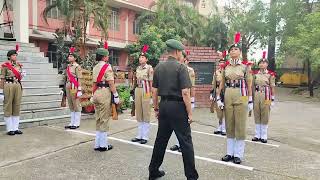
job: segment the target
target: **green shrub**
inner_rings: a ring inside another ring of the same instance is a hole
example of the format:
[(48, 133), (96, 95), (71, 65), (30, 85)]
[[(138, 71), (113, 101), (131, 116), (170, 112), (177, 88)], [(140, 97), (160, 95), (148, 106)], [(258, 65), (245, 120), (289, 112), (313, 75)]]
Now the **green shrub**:
[(123, 110), (127, 109), (131, 106), (130, 103), (130, 88), (128, 86), (120, 85), (118, 86), (117, 87), (117, 91), (120, 97), (121, 103), (122, 101), (121, 109)]

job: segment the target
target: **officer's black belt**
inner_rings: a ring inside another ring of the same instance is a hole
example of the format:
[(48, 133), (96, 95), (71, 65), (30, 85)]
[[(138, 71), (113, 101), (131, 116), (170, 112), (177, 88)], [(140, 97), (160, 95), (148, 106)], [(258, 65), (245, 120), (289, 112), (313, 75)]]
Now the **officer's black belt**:
[(183, 101), (183, 98), (178, 96), (161, 96), (161, 101), (175, 101), (179, 102)]
[(97, 83), (97, 87), (103, 88), (103, 87), (107, 88), (105, 87), (109, 87), (109, 84), (105, 83)]

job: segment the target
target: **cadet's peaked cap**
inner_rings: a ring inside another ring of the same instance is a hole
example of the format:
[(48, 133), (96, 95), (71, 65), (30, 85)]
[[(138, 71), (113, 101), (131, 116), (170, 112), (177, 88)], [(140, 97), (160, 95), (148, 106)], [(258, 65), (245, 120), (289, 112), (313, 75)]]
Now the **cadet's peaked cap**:
[(98, 54), (104, 56), (108, 56), (109, 55), (109, 51), (106, 49), (102, 48), (98, 48), (96, 52), (96, 54)]
[(18, 54), (16, 50), (9, 50), (7, 54), (7, 57), (11, 57), (9, 56), (16, 54), (17, 55)]
[(185, 51), (182, 51), (182, 55), (183, 55), (185, 59), (187, 55)]
[(183, 51), (184, 49), (184, 47), (182, 43), (181, 42), (174, 39), (170, 39), (166, 41), (166, 44), (169, 49), (178, 50)]

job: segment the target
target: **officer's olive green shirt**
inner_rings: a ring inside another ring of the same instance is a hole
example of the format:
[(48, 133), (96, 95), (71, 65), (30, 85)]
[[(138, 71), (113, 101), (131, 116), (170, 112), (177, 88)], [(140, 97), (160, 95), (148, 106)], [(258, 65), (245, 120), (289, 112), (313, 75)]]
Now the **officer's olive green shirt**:
[(158, 95), (161, 96), (175, 96), (182, 97), (181, 89), (191, 88), (192, 87), (190, 79), (187, 68), (186, 66), (178, 62), (175, 58), (171, 57), (169, 57), (167, 61), (163, 62), (160, 62), (156, 67), (154, 72), (153, 81), (153, 87), (158, 89)]

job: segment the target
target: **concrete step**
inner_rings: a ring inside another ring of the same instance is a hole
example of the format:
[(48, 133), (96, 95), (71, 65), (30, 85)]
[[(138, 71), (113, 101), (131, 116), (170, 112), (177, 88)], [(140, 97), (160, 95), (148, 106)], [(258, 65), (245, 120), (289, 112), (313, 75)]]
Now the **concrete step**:
[(33, 87), (23, 87), (23, 94), (26, 93), (24, 94), (39, 93), (37, 94), (44, 93), (58, 93), (62, 90), (57, 86), (35, 86)]
[[(44, 62), (48, 63), (49, 62), (48, 57), (36, 57), (22, 56), (18, 56), (18, 58), (17, 58), (20, 63), (20, 61), (24, 61), (39, 62)], [(0, 62), (3, 62), (7, 60), (7, 56), (5, 55), (0, 55)]]
[[(24, 110), (20, 112), (20, 119), (22, 120), (38, 118), (42, 118), (55, 116), (59, 115), (59, 116), (63, 115), (67, 115), (71, 113), (70, 112), (68, 108), (55, 107), (53, 108), (45, 108), (37, 109), (31, 110), (33, 109), (28, 110)], [(0, 112), (0, 121), (3, 121), (4, 117), (4, 113), (2, 112)]]
[[(40, 48), (38, 47), (21, 46), (20, 46), (19, 49), (18, 53), (19, 52), (40, 52)], [(6, 45), (0, 44), (0, 50), (7, 51), (15, 49), (15, 46), (13, 47)]]
[(32, 73), (34, 72), (30, 73), (30, 72), (28, 73), (27, 71), (27, 76), (24, 77), (23, 80), (41, 80), (56, 81), (58, 80), (58, 74), (56, 73), (43, 73), (45, 72), (41, 73), (42, 72), (38, 73)]
[(24, 43), (13, 41), (8, 41), (0, 40), (0, 45), (5, 45), (13, 48), (14, 50), (16, 46), (16, 44), (19, 44), (20, 47), (35, 47), (35, 44), (33, 43)]
[[(24, 110), (33, 109), (48, 108), (52, 108), (59, 107), (61, 103), (61, 100), (55, 100), (45, 101), (33, 100), (35, 101), (27, 102), (23, 102), (21, 103), (21, 107), (20, 107), (22, 111)], [(0, 108), (2, 112), (3, 107), (3, 103), (1, 101)]]
[(33, 93), (31, 94), (23, 93), (22, 100), (22, 102), (41, 101), (61, 100), (59, 101), (61, 101), (62, 97), (59, 93), (60, 92), (56, 93), (49, 93), (43, 92), (41, 93), (37, 93), (39, 94)]
[(29, 74), (38, 74), (42, 73), (53, 74), (58, 74), (58, 70), (55, 68), (43, 68), (43, 69), (39, 67), (23, 67), (23, 68), (26, 72), (28, 77)]
[[(18, 57), (22, 56), (27, 57), (44, 57), (44, 53), (42, 52), (19, 52)], [(7, 55), (7, 51), (1, 50), (0, 51), (0, 56), (5, 56)]]
[(22, 86), (25, 87), (43, 86), (58, 86), (59, 84), (59, 82), (57, 81), (40, 80), (39, 80), (22, 80)]
[(48, 69), (50, 68), (51, 69), (53, 68), (53, 64), (46, 62), (37, 62), (23, 61), (19, 61), (19, 63), (21, 63), (24, 69), (25, 68), (35, 68)]

